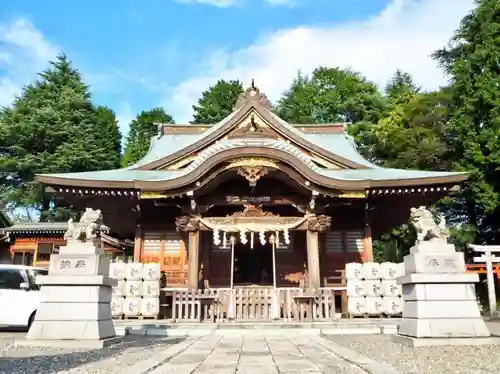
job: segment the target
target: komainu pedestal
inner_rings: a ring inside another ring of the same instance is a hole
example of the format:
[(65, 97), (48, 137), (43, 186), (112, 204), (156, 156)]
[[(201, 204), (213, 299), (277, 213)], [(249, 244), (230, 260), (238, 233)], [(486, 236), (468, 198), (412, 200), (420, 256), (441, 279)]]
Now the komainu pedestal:
[(397, 279), (397, 283), (403, 286), (403, 317), (399, 330), (399, 338), (406, 337), (406, 341), (415, 346), (432, 345), (493, 344), (495, 339), (489, 338), (490, 334), (480, 314), (475, 292), (475, 283), (479, 281), (478, 274), (466, 272), (466, 268), (463, 254), (455, 251), (454, 244), (447, 244), (447, 234), (443, 223), (439, 225), (429, 219), (424, 223), (414, 219), (414, 212), (422, 213), (422, 207), (418, 209), (412, 209), (412, 221), (419, 235), (419, 239), (408, 255), (404, 259), (405, 275)]
[(70, 220), (68, 231), (65, 235), (67, 246), (60, 248), (60, 252), (51, 256), (48, 276), (39, 276), (36, 282), (42, 286), (40, 291), (41, 301), (33, 323), (27, 335), (25, 344), (32, 345), (73, 345), (77, 347), (98, 348), (115, 341), (116, 334), (111, 314), (111, 303), (112, 287), (116, 285), (117, 281), (109, 277), (110, 260), (105, 258), (100, 239), (100, 225), (102, 218), (100, 211), (95, 211), (87, 209), (79, 222), (75, 224)]

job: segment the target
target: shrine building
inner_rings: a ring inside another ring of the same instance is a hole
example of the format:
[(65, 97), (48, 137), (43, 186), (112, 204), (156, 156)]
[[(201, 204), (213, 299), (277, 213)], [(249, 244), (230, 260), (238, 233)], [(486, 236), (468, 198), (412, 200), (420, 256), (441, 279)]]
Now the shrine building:
[(102, 210), (105, 223), (115, 237), (134, 240), (134, 260), (145, 262), (159, 262), (167, 275), (167, 285), (174, 287), (197, 288), (202, 280), (211, 287), (256, 285), (295, 286), (304, 274), (311, 289), (325, 286), (349, 261), (372, 261), (372, 239), (407, 221), (411, 206), (431, 205), (468, 178), (465, 173), (391, 169), (378, 166), (365, 159), (358, 151), (355, 143), (346, 131), (346, 124), (291, 124), (278, 117), (272, 110), (270, 101), (253, 84), (240, 97), (232, 114), (217, 124), (160, 124), (147, 154), (135, 164), (120, 169), (90, 172), (39, 175), (38, 179), (56, 199), (62, 199), (82, 212), (87, 207)]
[[(68, 229), (68, 222), (36, 222), (18, 223), (13, 225), (8, 221), (4, 228), (0, 227), (0, 263), (7, 263), (21, 265), (43, 267), (49, 267), (50, 255), (59, 252), (59, 247), (67, 245), (63, 235)], [(108, 235), (109, 228), (105, 226), (101, 226), (101, 240), (103, 249), (107, 257), (114, 259), (118, 258), (125, 259), (129, 250), (132, 246), (133, 242), (129, 240), (120, 240)]]

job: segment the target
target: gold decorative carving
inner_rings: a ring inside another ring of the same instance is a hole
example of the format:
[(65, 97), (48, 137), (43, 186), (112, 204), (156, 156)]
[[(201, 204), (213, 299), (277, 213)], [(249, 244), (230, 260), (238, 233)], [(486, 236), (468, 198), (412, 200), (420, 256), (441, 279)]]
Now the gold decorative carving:
[(157, 199), (166, 198), (167, 196), (167, 195), (163, 193), (153, 192), (149, 192), (145, 191), (140, 193), (140, 199)]
[(320, 215), (316, 216), (312, 216), (308, 218), (308, 229), (309, 231), (318, 232), (323, 232), (329, 229), (329, 228), (331, 224), (331, 217), (324, 215)]
[(178, 231), (189, 232), (198, 231), (200, 228), (200, 219), (196, 217), (188, 216), (179, 216), (181, 217), (176, 217), (175, 222), (177, 232)]
[(230, 217), (279, 217), (271, 212), (267, 212), (263, 211), (261, 207), (250, 204), (245, 204), (244, 207), (245, 207), (243, 211), (233, 213), (233, 214), (227, 216)]
[(255, 186), (260, 179), (262, 177), (269, 173), (268, 172), (267, 168), (266, 168), (262, 166), (246, 166), (237, 169), (237, 174), (244, 177), (248, 181), (250, 186)]
[(257, 232), (264, 231), (262, 232), (281, 230), (292, 230), (303, 224), (307, 218), (305, 217), (281, 217), (272, 215), (274, 216), (263, 216), (259, 217), (245, 216), (213, 217), (200, 218), (201, 224), (211, 230), (217, 230), (229, 232), (252, 231)]
[(245, 157), (243, 158), (239, 158), (230, 163), (227, 167), (227, 169), (231, 168), (244, 167), (254, 167), (261, 166), (278, 169), (278, 163), (271, 159), (262, 157)]
[(356, 191), (350, 191), (346, 192), (345, 192), (339, 195), (338, 197), (343, 198), (348, 198), (361, 199), (365, 198), (365, 194), (364, 192)]

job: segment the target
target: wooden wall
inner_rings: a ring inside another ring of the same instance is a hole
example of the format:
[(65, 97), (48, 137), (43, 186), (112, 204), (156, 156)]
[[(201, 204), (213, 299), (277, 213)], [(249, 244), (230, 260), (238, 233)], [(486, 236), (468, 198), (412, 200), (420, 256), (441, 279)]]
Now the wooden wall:
[(167, 273), (167, 284), (170, 286), (184, 286), (187, 282), (188, 267), (187, 250), (187, 236), (174, 230), (159, 230), (144, 228), (142, 234), (140, 259), (142, 263), (155, 262), (160, 262), (161, 270)]
[(18, 236), (14, 237), (14, 242), (10, 249), (11, 253), (11, 259), (12, 263), (45, 267), (49, 267), (50, 254), (57, 253), (59, 247), (65, 245), (66, 241), (62, 237), (62, 235), (55, 235), (53, 236), (40, 236), (22, 237)]
[[(59, 247), (66, 245), (66, 240), (64, 240), (62, 235), (56, 235), (52, 236), (38, 236), (22, 237), (18, 236), (14, 237), (14, 242), (10, 247), (9, 260), (11, 263), (45, 267), (49, 267), (50, 254), (58, 252)], [(122, 251), (104, 242), (103, 247), (104, 251), (112, 256), (115, 253), (121, 255)]]
[[(145, 203), (142, 220), (136, 234), (134, 257), (142, 262), (160, 262), (162, 271), (167, 272), (167, 285), (175, 287), (183, 287), (188, 285), (188, 233), (180, 233), (176, 231), (173, 223), (175, 215), (171, 208), (150, 206)], [(328, 213), (332, 218), (331, 231), (319, 235), (321, 279), (336, 275), (336, 271), (345, 269), (345, 263), (364, 260), (363, 252), (366, 244), (365, 233), (364, 201), (357, 201), (353, 203), (334, 207)], [(212, 232), (203, 230), (200, 234), (199, 251), (199, 267), (203, 280), (207, 280), (210, 286), (219, 287), (228, 287), (230, 283), (231, 255), (231, 248), (221, 248), (213, 245)], [(291, 243), (287, 248), (280, 248), (276, 250), (276, 266), (278, 285), (283, 286), (293, 286), (298, 284), (298, 277), (304, 270), (304, 265), (307, 261), (306, 236), (306, 231), (294, 231), (290, 233)], [(158, 222), (159, 217), (163, 217), (164, 223)], [(272, 281), (272, 274), (267, 275)]]

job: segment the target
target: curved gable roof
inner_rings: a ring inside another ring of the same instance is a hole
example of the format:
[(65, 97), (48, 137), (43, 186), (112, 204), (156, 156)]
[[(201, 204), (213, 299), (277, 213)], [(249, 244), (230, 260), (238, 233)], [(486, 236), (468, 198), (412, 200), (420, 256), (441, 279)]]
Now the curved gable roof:
[[(220, 122), (209, 127), (201, 126), (195, 131), (187, 133), (172, 132), (167, 134), (162, 127), (158, 136), (153, 137), (148, 153), (140, 160), (134, 164), (122, 169), (92, 172), (38, 175), (38, 180), (45, 184), (103, 188), (132, 188), (136, 189), (181, 188), (206, 171), (216, 161), (244, 154), (263, 155), (280, 158), (294, 167), (302, 170), (301, 173), (327, 187), (366, 188), (376, 186), (451, 183), (458, 183), (468, 178), (466, 173), (431, 172), (411, 170), (389, 169), (377, 166), (364, 158), (358, 151), (354, 140), (344, 132), (342, 126), (336, 125), (324, 127), (334, 131), (321, 132), (321, 126), (315, 124), (315, 132), (303, 131), (288, 123), (272, 112), (270, 102), (256, 87), (250, 87), (239, 101), (233, 113)], [(287, 140), (280, 140), (275, 138), (239, 137), (225, 137), (244, 120), (253, 113), (257, 115), (277, 133)], [(311, 156), (302, 149), (312, 150), (313, 156), (318, 156), (346, 167), (346, 169), (332, 169), (319, 167)], [(174, 164), (190, 155), (194, 155), (183, 169), (167, 170), (157, 170), (163, 166)]]
[[(191, 153), (199, 151), (225, 136), (228, 133), (253, 111), (254, 111), (278, 133), (299, 145), (329, 160), (353, 169), (360, 169), (376, 167), (365, 159), (343, 139), (342, 134), (330, 134), (337, 137), (337, 142), (343, 142), (338, 152), (330, 147), (324, 147), (311, 141), (313, 137), (308, 137), (302, 132), (273, 113), (266, 97), (256, 87), (247, 90), (244, 96), (232, 114), (200, 134), (186, 136), (177, 144), (160, 157), (155, 151), (154, 143), (144, 159), (129, 167), (130, 169), (145, 170), (156, 169), (165, 165), (173, 163)], [(180, 143), (185, 144), (189, 141), (193, 142), (187, 146), (181, 147)], [(170, 143), (174, 138), (164, 141)]]

